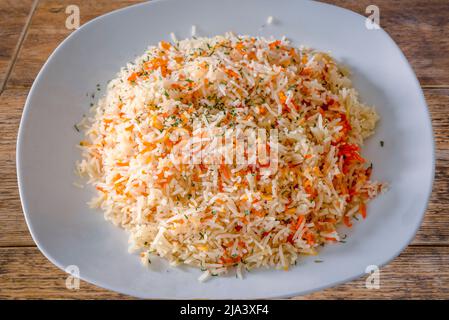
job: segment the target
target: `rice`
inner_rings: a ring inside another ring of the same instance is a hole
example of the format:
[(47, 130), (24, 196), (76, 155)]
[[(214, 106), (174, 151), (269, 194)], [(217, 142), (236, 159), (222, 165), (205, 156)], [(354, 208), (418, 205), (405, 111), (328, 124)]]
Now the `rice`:
[(109, 82), (105, 96), (93, 107), (91, 116), (82, 124), (86, 137), (81, 143), (83, 159), (77, 165), (77, 170), (98, 192), (89, 204), (104, 211), (105, 218), (130, 232), (130, 251), (140, 251), (144, 264), (152, 254), (165, 258), (173, 265), (185, 264), (197, 267), (204, 271), (201, 282), (235, 268), (238, 277), (242, 277), (243, 271), (263, 267), (287, 269), (301, 256), (315, 254), (321, 245), (341, 241), (337, 229), (340, 224), (351, 226), (355, 215), (366, 216), (366, 203), (383, 190), (383, 184), (369, 180), (372, 168), (359, 152), (364, 140), (373, 133), (378, 117), (374, 109), (361, 103), (345, 69), (341, 67), (326, 53), (291, 46), (287, 40), (271, 40), (228, 33), (223, 36), (182, 40), (173, 44), (162, 41), (120, 71), (115, 79)]

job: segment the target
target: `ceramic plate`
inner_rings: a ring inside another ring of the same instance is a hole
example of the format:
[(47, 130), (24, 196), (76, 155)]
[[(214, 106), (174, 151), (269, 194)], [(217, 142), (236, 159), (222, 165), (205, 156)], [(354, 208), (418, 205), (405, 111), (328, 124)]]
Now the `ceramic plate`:
[[(82, 279), (108, 289), (143, 298), (266, 298), (298, 295), (336, 285), (364, 275), (369, 265), (382, 266), (398, 255), (412, 240), (422, 220), (431, 190), (434, 171), (434, 148), (430, 118), (422, 91), (415, 75), (403, 54), (385, 31), (365, 28), (365, 17), (334, 6), (310, 1), (226, 0), (167, 0), (144, 3), (113, 12), (93, 20), (71, 34), (52, 54), (36, 78), (27, 99), (20, 127), (17, 148), (17, 169), (21, 199), (28, 227), (38, 247), (49, 260), (62, 269), (76, 265)], [(89, 188), (80, 189), (73, 186), (75, 161), (81, 157), (77, 146), (82, 137), (73, 127), (88, 110), (91, 99), (90, 94), (99, 82), (103, 89), (108, 80), (113, 78), (120, 68), (160, 40), (170, 41), (170, 33), (174, 32), (179, 39), (189, 37), (193, 23), (197, 28), (197, 33), (206, 37), (231, 31), (241, 34), (281, 37), (285, 35), (297, 45), (303, 44), (332, 54), (337, 60), (349, 66), (353, 73), (352, 79), (364, 102), (376, 106), (381, 118), (375, 135), (367, 140), (364, 155), (374, 162), (373, 178), (390, 183), (390, 190), (370, 203), (366, 220), (345, 231), (348, 235), (345, 244), (328, 245), (320, 251), (319, 257), (302, 258), (290, 271), (262, 270), (251, 272), (242, 280), (231, 277), (216, 277), (205, 283), (197, 282), (200, 270), (184, 267), (171, 269), (161, 260), (151, 269), (142, 266), (138, 257), (127, 252), (127, 233), (103, 219), (102, 213), (89, 209), (86, 203), (93, 194)], [(266, 24), (268, 16), (274, 16), (274, 24)], [(314, 263), (319, 258), (323, 263)]]

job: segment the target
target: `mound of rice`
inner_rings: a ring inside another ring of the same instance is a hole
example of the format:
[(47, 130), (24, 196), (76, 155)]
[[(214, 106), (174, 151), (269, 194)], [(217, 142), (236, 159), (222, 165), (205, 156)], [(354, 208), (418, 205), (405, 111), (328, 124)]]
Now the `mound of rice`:
[[(93, 114), (82, 123), (87, 138), (80, 143), (84, 159), (77, 164), (77, 169), (99, 192), (90, 205), (103, 209), (105, 218), (130, 232), (130, 250), (138, 250), (145, 263), (152, 254), (167, 258), (173, 266), (182, 263), (201, 268), (204, 272), (199, 280), (205, 280), (210, 276), (223, 274), (234, 268), (240, 278), (244, 270), (262, 267), (273, 267), (287, 270), (302, 255), (315, 255), (320, 245), (341, 241), (336, 228), (342, 223), (351, 227), (354, 215), (366, 216), (366, 202), (382, 191), (382, 184), (370, 181), (371, 166), (359, 153), (364, 139), (373, 133), (378, 116), (373, 109), (361, 103), (345, 72), (328, 54), (291, 46), (288, 41), (229, 35), (189, 39), (172, 44), (162, 41), (126, 67), (108, 85), (106, 94), (92, 109)], [(248, 129), (264, 131), (268, 142), (253, 144), (246, 142), (245, 158), (254, 150), (276, 151), (276, 157), (266, 161), (239, 161), (233, 156), (225, 162), (204, 161), (204, 157), (218, 151), (230, 151), (218, 144), (230, 132), (235, 135), (226, 145), (235, 148), (238, 140)], [(179, 154), (180, 146), (189, 148), (190, 154)]]

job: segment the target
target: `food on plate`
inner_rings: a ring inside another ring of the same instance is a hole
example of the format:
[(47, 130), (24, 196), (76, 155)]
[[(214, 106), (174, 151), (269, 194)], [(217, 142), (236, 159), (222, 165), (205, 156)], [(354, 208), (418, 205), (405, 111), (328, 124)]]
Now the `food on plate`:
[(374, 109), (361, 103), (345, 69), (338, 65), (329, 54), (291, 45), (286, 39), (269, 39), (228, 34), (208, 38), (194, 38), (172, 43), (162, 41), (120, 71), (115, 79), (109, 82), (106, 94), (92, 107), (92, 115), (80, 123), (87, 136), (81, 143), (83, 158), (77, 165), (78, 170), (96, 189), (97, 194), (90, 204), (103, 210), (106, 219), (127, 230), (130, 236), (130, 249), (139, 251), (144, 262), (149, 263), (152, 254), (165, 258), (173, 265), (185, 264), (197, 267), (204, 271), (200, 280), (235, 269), (239, 277), (246, 270), (262, 267), (272, 267), (287, 270), (302, 255), (316, 255), (320, 245), (342, 241), (337, 229), (341, 225), (351, 226), (356, 216), (366, 218), (366, 203), (383, 190), (384, 184), (370, 180), (372, 165), (360, 155), (364, 139), (373, 134), (378, 117)]

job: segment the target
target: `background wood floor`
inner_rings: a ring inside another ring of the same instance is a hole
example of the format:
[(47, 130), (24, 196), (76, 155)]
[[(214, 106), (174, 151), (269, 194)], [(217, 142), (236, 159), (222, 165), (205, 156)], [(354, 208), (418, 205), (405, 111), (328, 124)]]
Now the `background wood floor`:
[[(71, 31), (65, 28), (66, 13), (65, 8), (71, 4), (79, 5), (82, 24), (107, 12), (139, 2), (130, 0), (102, 0), (98, 1), (62, 0), (0, 0), (0, 248), (0, 298), (39, 298), (98, 299), (131, 298), (82, 282), (78, 292), (65, 289), (65, 274), (54, 266), (39, 252), (31, 238), (24, 221), (18, 193), (15, 166), (15, 146), (18, 127), (24, 103), (29, 89), (36, 75), (52, 51)], [(365, 288), (365, 278), (309, 295), (296, 299), (345, 299), (358, 298), (363, 299), (424, 298), (449, 299), (449, 94), (449, 0), (408, 0), (400, 1), (378, 0), (327, 0), (326, 2), (350, 9), (364, 15), (366, 6), (375, 3), (380, 9), (380, 24), (400, 46), (412, 65), (422, 85), (432, 118), (436, 145), (436, 174), (433, 194), (422, 226), (412, 244), (390, 264), (381, 270), (381, 290), (370, 290)]]

